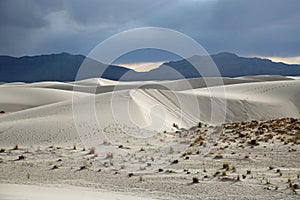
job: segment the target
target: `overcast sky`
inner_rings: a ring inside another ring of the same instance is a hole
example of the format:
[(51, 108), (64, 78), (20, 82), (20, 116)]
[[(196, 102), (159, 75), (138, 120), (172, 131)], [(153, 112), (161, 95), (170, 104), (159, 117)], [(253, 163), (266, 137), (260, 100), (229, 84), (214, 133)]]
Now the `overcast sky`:
[(197, 41), (210, 53), (216, 53), (224, 51), (233, 52), (245, 56), (280, 57), (300, 57), (300, 0), (167, 0), (57, 0), (18, 0), (0, 0), (0, 54), (18, 56), (66, 52), (86, 55), (100, 42), (112, 35), (128, 29), (149, 26), (169, 28), (179, 31), (191, 37)]

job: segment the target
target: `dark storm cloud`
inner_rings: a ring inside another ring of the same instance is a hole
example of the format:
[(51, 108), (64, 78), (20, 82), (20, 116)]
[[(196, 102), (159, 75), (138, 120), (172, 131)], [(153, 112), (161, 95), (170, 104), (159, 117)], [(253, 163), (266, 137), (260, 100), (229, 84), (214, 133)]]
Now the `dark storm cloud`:
[(296, 0), (179, 0), (169, 1), (155, 0), (151, 1), (141, 0), (126, 1), (122, 0), (104, 0), (98, 1), (94, 0), (82, 1), (78, 0), (70, 1), (61, 1), (55, 0), (49, 1), (44, 0), (40, 1), (0, 1), (0, 54), (25, 55), (58, 52), (65, 51), (73, 53), (82, 53), (86, 54), (100, 42), (113, 34), (132, 28), (148, 26), (157, 26), (169, 28), (185, 33), (195, 39), (211, 53), (223, 51), (230, 51), (244, 55), (281, 56), (300, 56), (300, 28), (299, 24), (300, 18), (300, 1)]

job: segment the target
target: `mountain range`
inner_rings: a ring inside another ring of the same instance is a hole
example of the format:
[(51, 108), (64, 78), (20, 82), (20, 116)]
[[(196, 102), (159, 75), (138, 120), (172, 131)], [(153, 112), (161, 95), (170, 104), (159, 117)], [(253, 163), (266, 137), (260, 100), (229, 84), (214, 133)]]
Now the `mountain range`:
[[(0, 82), (26, 82), (49, 81), (75, 81), (77, 73), (83, 61), (88, 66), (89, 70), (84, 73), (81, 73), (79, 79), (98, 77), (102, 73), (101, 77), (113, 80), (135, 81), (142, 80), (171, 80), (185, 78), (193, 78), (202, 76), (191, 64), (190, 61), (201, 71), (207, 72), (204, 76), (217, 76), (218, 74), (207, 71), (210, 66), (211, 61), (208, 56), (194, 56), (190, 58), (176, 61), (165, 62), (157, 68), (146, 72), (139, 72), (120, 66), (114, 65), (110, 65), (106, 68), (107, 65), (82, 55), (73, 55), (66, 53), (46, 55), (17, 57), (5, 56), (0, 56)], [(296, 76), (300, 76), (300, 65), (293, 64), (293, 65), (282, 63), (272, 62), (271, 60), (259, 58), (251, 58), (241, 57), (235, 54), (228, 52), (211, 55), (211, 58), (217, 66), (221, 76), (226, 77), (233, 77), (259, 75), (280, 75), (287, 76), (291, 75)]]

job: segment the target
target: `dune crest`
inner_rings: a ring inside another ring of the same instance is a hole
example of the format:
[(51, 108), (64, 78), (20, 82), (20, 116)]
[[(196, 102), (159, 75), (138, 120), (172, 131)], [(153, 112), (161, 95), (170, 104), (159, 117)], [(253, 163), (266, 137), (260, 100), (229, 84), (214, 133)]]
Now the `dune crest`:
[[(104, 133), (111, 133), (112, 129), (108, 130), (117, 123), (122, 127), (128, 127), (127, 132), (137, 138), (141, 133), (140, 129), (149, 130), (149, 136), (157, 132), (170, 131), (176, 131), (175, 124), (180, 128), (188, 128), (194, 126), (200, 121), (206, 123), (211, 123), (211, 95), (218, 99), (216, 105), (221, 100), (226, 102), (226, 122), (257, 120), (265, 120), (286, 117), (300, 118), (300, 104), (298, 100), (300, 93), (300, 80), (277, 76), (261, 76), (257, 77), (222, 78), (224, 85), (214, 85), (214, 78), (203, 78), (173, 81), (122, 82), (118, 82), (102, 79), (90, 79), (71, 83), (45, 82), (26, 84), (4, 84), (0, 86), (1, 97), (0, 102), (0, 109), (6, 112), (0, 116), (0, 144), (47, 144), (51, 143), (64, 144), (71, 144), (79, 141), (73, 117), (72, 106), (72, 98), (81, 104), (90, 103), (89, 99), (94, 98), (97, 119), (100, 125), (96, 124), (86, 126), (96, 127), (89, 137)], [(78, 91), (72, 91), (74, 86), (79, 87)], [(214, 87), (206, 87), (205, 81)], [(92, 90), (97, 92), (96, 96), (91, 94)], [(123, 111), (128, 113), (123, 115)], [(221, 116), (224, 111), (220, 111)]]

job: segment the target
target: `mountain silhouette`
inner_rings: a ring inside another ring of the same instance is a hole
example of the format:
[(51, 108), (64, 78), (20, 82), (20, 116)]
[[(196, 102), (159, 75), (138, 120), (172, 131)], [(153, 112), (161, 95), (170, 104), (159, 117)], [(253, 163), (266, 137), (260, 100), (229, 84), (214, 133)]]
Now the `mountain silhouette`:
[[(101, 77), (113, 80), (135, 81), (146, 80), (171, 80), (185, 78), (193, 78), (203, 76), (216, 76), (220, 75), (224, 77), (233, 77), (259, 75), (267, 75), (300, 76), (300, 65), (272, 62), (271, 60), (258, 58), (251, 58), (241, 57), (234, 54), (225, 52), (209, 56), (195, 56), (177, 61), (165, 62), (157, 68), (146, 72), (138, 72), (121, 66), (113, 65), (108, 66), (95, 60), (86, 57), (82, 55), (73, 55), (65, 53), (35, 56), (26, 56), (18, 58), (9, 56), (0, 56), (0, 82), (19, 82), (54, 81), (74, 81), (83, 61), (89, 70), (83, 73), (79, 73), (78, 79), (97, 77)], [(211, 62), (213, 60), (219, 71), (214, 71)]]

